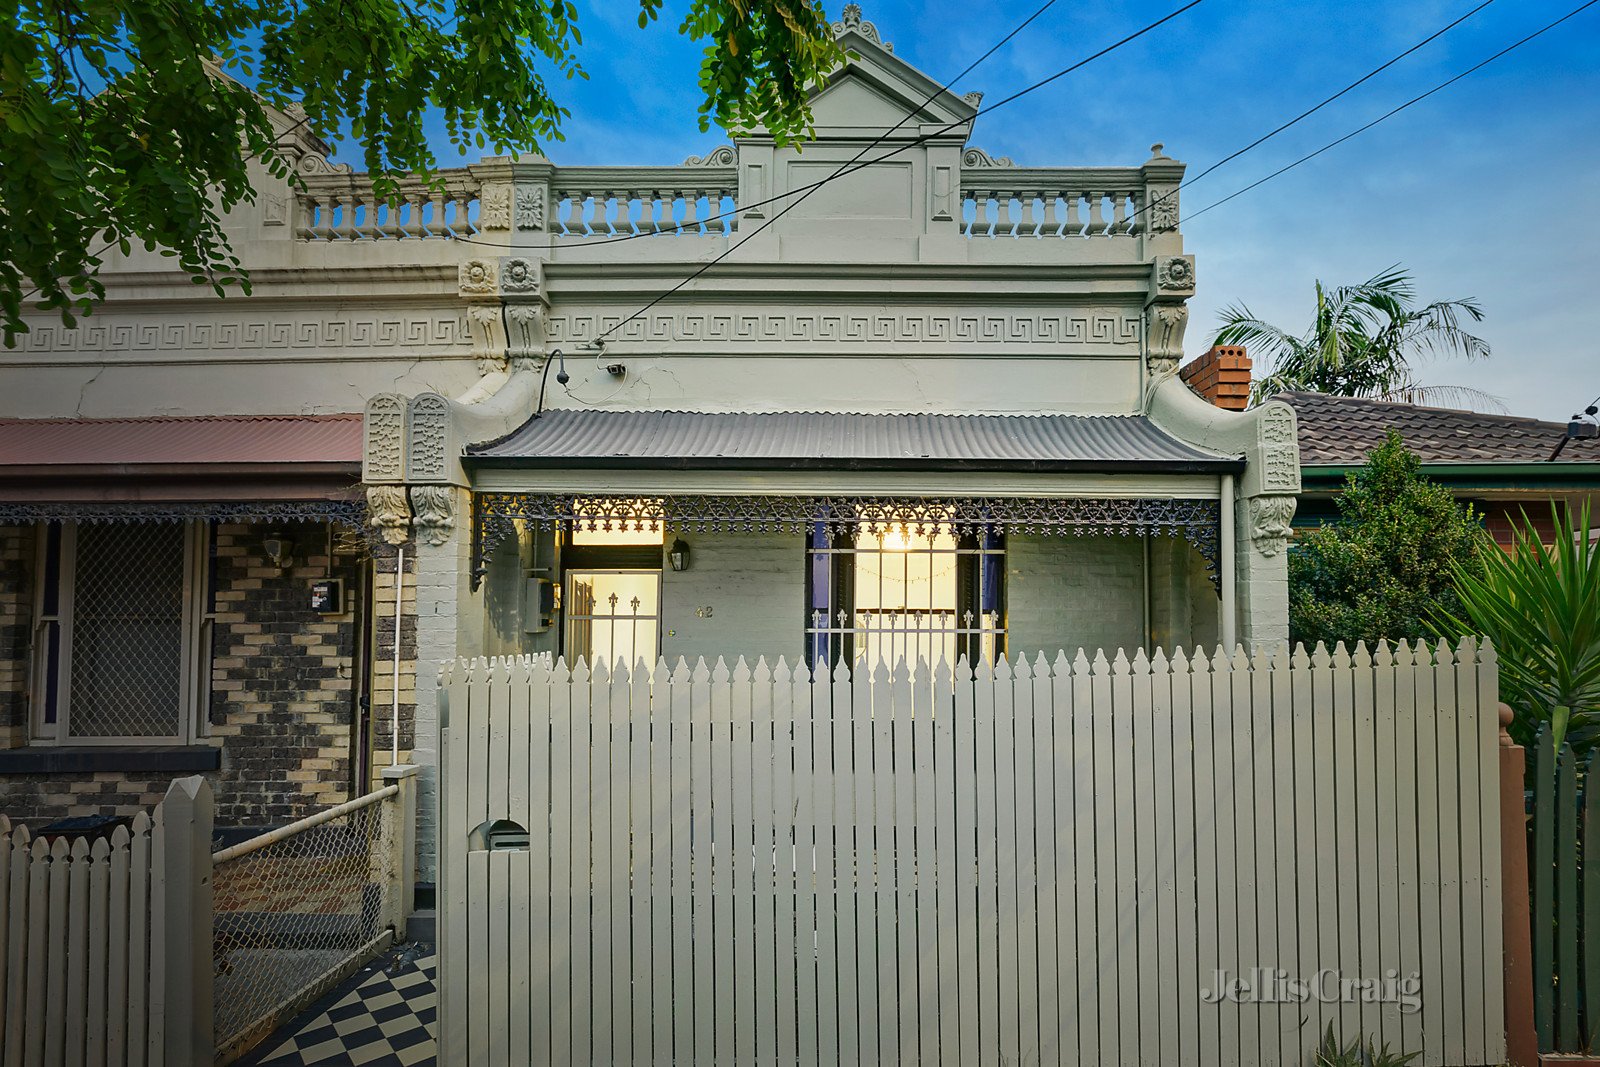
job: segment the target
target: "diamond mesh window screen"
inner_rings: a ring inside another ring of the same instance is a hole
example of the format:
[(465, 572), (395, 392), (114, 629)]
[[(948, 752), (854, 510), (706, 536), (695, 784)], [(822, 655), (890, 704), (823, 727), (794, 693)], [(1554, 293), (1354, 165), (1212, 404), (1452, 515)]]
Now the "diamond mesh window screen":
[(69, 730), (72, 737), (173, 737), (183, 734), (183, 657), (186, 545), (186, 529), (182, 523), (81, 524), (78, 529), (74, 581)]

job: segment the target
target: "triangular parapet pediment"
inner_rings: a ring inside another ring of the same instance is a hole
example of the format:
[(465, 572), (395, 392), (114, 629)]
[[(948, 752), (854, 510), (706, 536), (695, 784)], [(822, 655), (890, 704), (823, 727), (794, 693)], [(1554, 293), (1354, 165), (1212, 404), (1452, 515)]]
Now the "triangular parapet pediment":
[(962, 125), (971, 121), (977, 113), (976, 107), (896, 55), (873, 23), (862, 20), (859, 6), (852, 4), (845, 7), (843, 19), (832, 26), (837, 38), (851, 58), (822, 84), (811, 88), (810, 103), (819, 136), (829, 129), (898, 128), (917, 134), (919, 125), (953, 125), (952, 135), (965, 135)]

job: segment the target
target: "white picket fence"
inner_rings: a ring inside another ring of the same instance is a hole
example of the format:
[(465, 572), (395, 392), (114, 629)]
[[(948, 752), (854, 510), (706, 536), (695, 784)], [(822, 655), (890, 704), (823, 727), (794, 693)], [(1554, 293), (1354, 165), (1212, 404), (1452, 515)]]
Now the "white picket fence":
[(108, 840), (47, 843), (0, 815), (0, 855), (6, 858), (0, 881), (0, 930), (0, 1045), (6, 1066), (181, 1067), (211, 1063), (213, 1054), (209, 987), (211, 795), (200, 778), (176, 780), (152, 815), (137, 814), (130, 830), (120, 826)]
[(483, 1064), (1303, 1064), (1326, 1026), (1419, 1053), (1422, 1067), (1503, 1063), (1496, 666), (1492, 651), (1465, 640), (1458, 648), (1206, 653), (1005, 663), (818, 677), (784, 662), (606, 671), (514, 659), (463, 661), (442, 671), (440, 1063)]

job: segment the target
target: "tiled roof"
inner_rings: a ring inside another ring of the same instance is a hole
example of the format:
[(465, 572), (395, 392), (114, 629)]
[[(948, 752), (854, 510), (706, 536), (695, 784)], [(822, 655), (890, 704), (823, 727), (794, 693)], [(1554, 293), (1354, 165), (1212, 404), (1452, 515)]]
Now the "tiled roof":
[(1189, 471), (1236, 469), (1240, 460), (1200, 450), (1172, 437), (1143, 416), (1033, 416), (815, 413), (723, 413), (560, 410), (543, 412), (500, 440), (468, 448), (468, 458), (495, 465), (625, 467), (741, 467), (757, 469), (840, 467), (857, 469), (1152, 470)]
[(169, 465), (337, 463), (360, 464), (362, 446), (362, 416), (358, 414), (325, 415), (212, 416), (105, 419), (0, 419), (0, 466)]
[[(1382, 443), (1390, 428), (1399, 432), (1407, 447), (1429, 463), (1543, 463), (1566, 432), (1566, 424), (1536, 419), (1290, 391), (1273, 397), (1294, 406), (1298, 419), (1302, 465), (1338, 465), (1363, 463), (1368, 452)], [(1600, 462), (1600, 440), (1570, 440), (1557, 462)]]

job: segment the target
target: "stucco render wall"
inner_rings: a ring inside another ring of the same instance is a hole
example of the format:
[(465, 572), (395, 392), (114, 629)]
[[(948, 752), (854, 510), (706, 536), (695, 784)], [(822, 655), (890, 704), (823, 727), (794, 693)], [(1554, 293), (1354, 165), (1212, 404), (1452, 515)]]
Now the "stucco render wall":
[[(740, 654), (753, 664), (759, 655), (772, 662), (782, 654), (791, 665), (802, 655), (806, 550), (803, 534), (682, 534), (691, 551), (691, 568), (682, 572), (663, 572), (662, 651), (670, 664), (682, 655), (692, 663), (702, 655), (710, 662), (723, 655), (731, 665)], [(668, 531), (668, 542), (678, 535)]]
[(1061, 649), (1072, 655), (1081, 646), (1091, 654), (1104, 646), (1109, 658), (1119, 646), (1131, 652), (1143, 643), (1144, 614), (1143, 548), (1140, 539), (1116, 537), (1029, 536), (1013, 534), (1007, 538), (1007, 655), (1025, 653), (1031, 658), (1042, 650), (1050, 659)]

